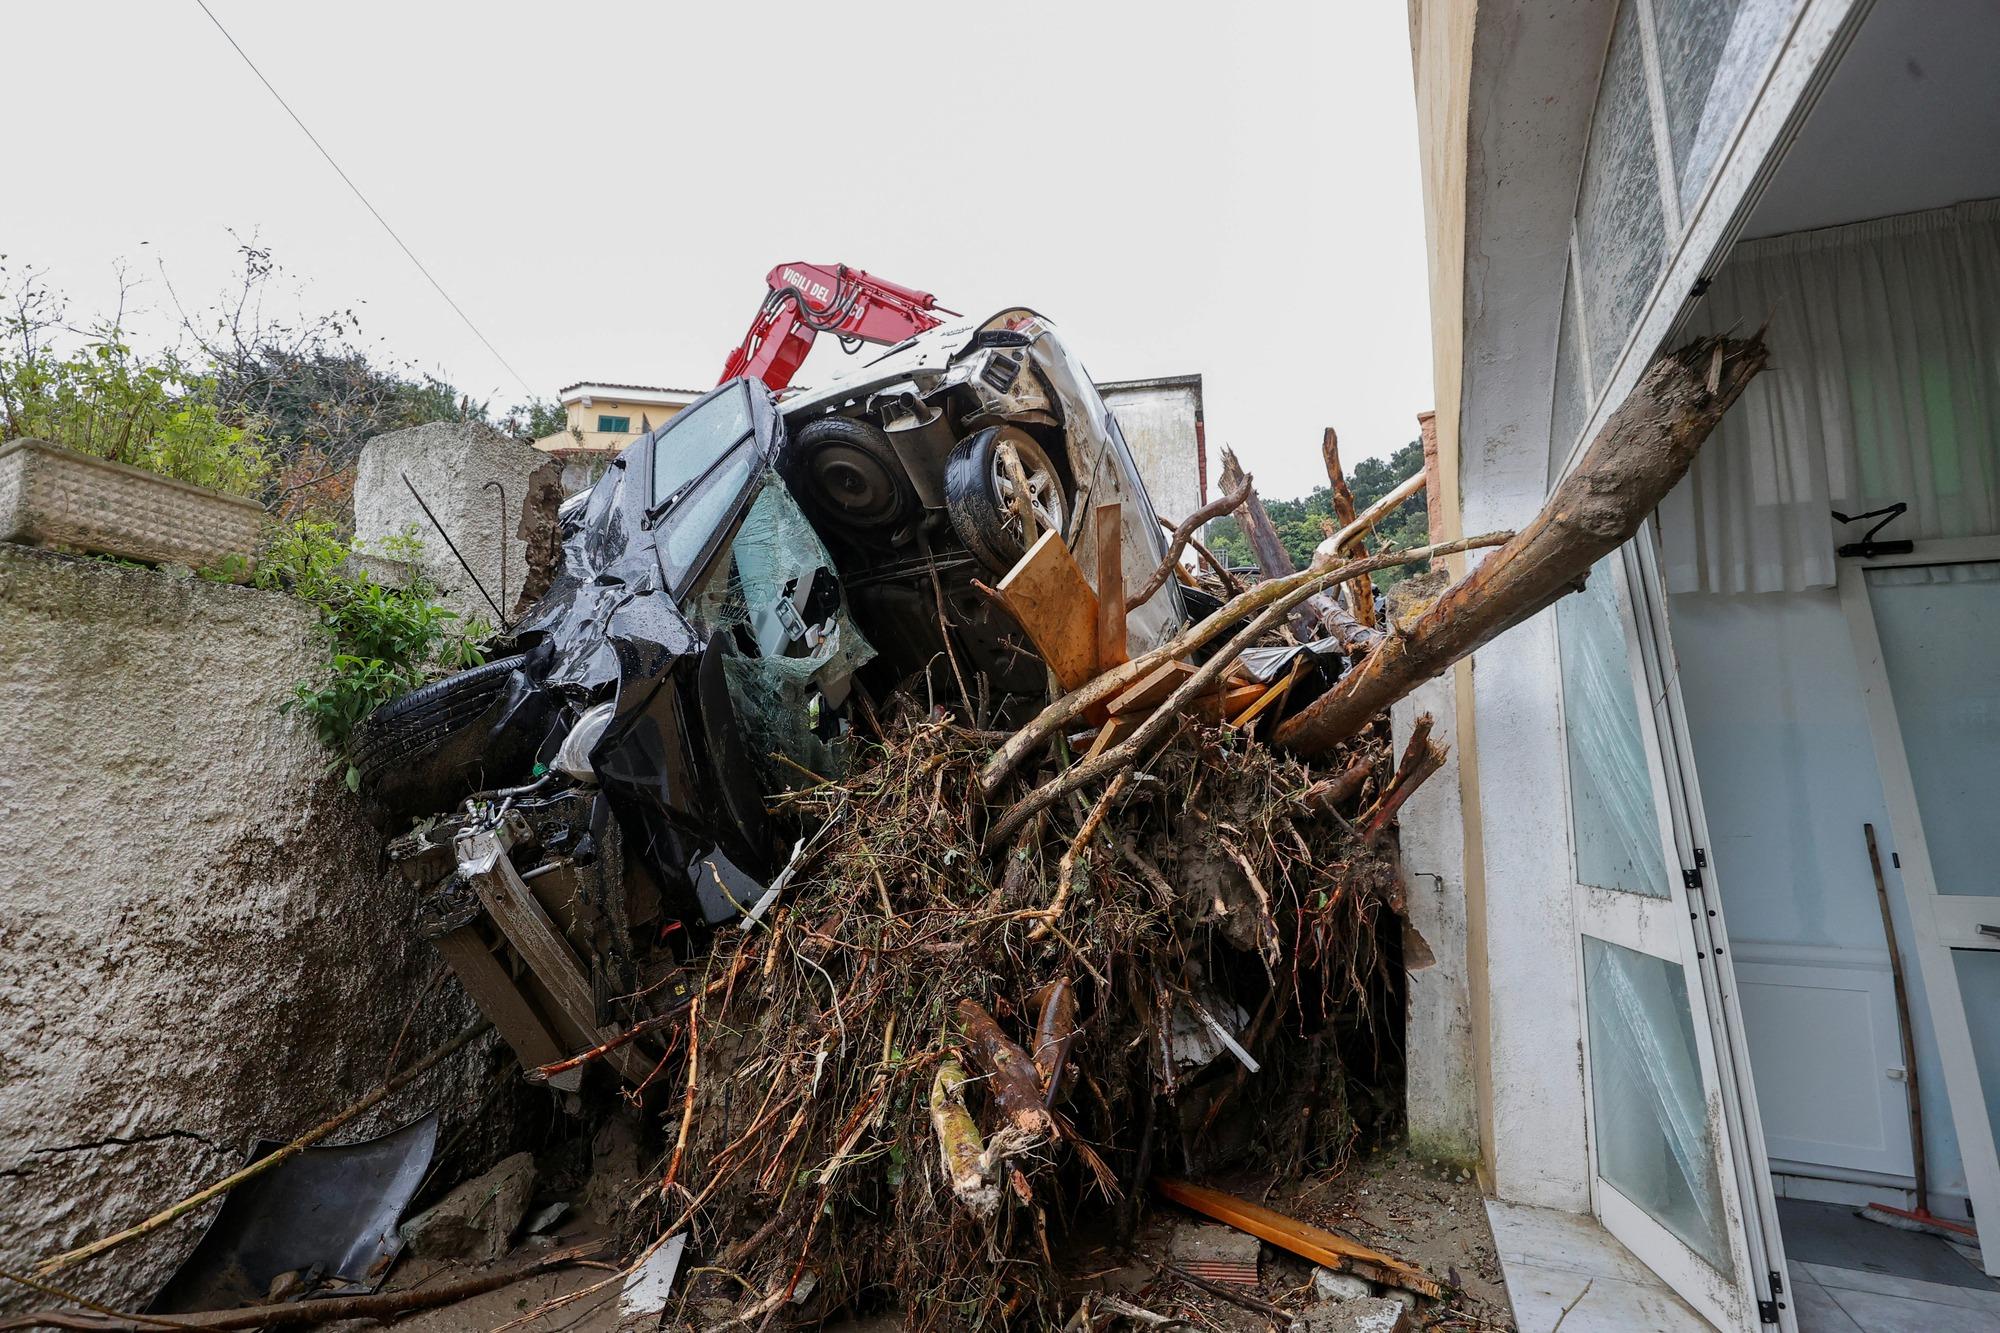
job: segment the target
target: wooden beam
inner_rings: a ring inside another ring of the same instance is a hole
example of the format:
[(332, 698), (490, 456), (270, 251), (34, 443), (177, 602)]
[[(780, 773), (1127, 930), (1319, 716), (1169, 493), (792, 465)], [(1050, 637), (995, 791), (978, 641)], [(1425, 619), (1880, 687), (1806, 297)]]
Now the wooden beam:
[[(435, 939), (435, 947), (483, 1014), (513, 1050), (525, 1071), (562, 1060), (567, 1053), (539, 1011), (533, 1006), (473, 923)], [(562, 1091), (575, 1091), (581, 1085), (582, 1071), (578, 1069), (551, 1077), (547, 1084)]]
[(1442, 1285), (1399, 1259), (1327, 1230), (1297, 1220), (1276, 1211), (1220, 1191), (1170, 1177), (1156, 1177), (1155, 1188), (1165, 1198), (1333, 1270), (1352, 1271), (1372, 1280), (1435, 1299), (1442, 1297)]
[(1176, 660), (1162, 663), (1144, 674), (1129, 687), (1109, 701), (1108, 709), (1112, 716), (1147, 712), (1166, 698), (1197, 670), (1191, 664)]
[[(560, 1021), (571, 1030), (569, 1035), (589, 1048), (619, 1036), (619, 1027), (596, 1022), (596, 1008), (586, 976), (575, 955), (511, 863), (499, 839), (490, 832), (469, 835), (473, 845), (460, 861), (470, 882), (501, 933), (519, 953), (554, 1000)], [(635, 1084), (645, 1079), (653, 1064), (629, 1044), (610, 1051), (605, 1060)]]
[(1107, 503), (1096, 506), (1095, 517), (1097, 615), (1096, 620), (1096, 659), (1099, 672), (1129, 661), (1122, 535), (1122, 504)]
[(1098, 674), (1098, 599), (1056, 530), (1044, 532), (1011, 571), (1002, 579), (996, 590), (1009, 614), (1027, 634), (1064, 691), (1075, 690)]

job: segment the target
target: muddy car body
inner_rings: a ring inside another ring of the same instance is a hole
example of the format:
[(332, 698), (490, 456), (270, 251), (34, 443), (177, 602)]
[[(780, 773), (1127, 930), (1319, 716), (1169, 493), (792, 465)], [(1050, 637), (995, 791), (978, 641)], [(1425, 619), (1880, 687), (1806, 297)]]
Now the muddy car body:
[[(613, 1002), (655, 984), (717, 927), (755, 903), (785, 862), (787, 843), (766, 812), (766, 795), (843, 766), (850, 715), (903, 689), (921, 704), (960, 703), (992, 725), (1041, 706), (1048, 666), (982, 585), (997, 583), (1025, 550), (1018, 494), (1026, 493), (1038, 529), (1057, 529), (1084, 570), (1095, 570), (1098, 508), (1117, 504), (1125, 585), (1141, 586), (1166, 552), (1164, 535), (1114, 417), (1045, 319), (1017, 308), (983, 321), (939, 328), (890, 349), (844, 379), (775, 399), (756, 380), (730, 380), (624, 451), (597, 484), (562, 510), (562, 564), (545, 596), (508, 632), (504, 658), (387, 705), (364, 726), (357, 749), (365, 785), (394, 810), (441, 816), (395, 849), (407, 873), (431, 890), (421, 921), (491, 1015), (525, 1006), (539, 1014), (545, 1040), (524, 1039), (500, 1024), (526, 1060), (600, 1039), (605, 1025), (645, 1018), (649, 1006)], [(1186, 622), (1181, 590), (1173, 580), (1127, 617), (1130, 653), (1162, 643)], [(522, 949), (507, 919), (538, 911), (565, 946)], [(579, 982), (591, 998), (588, 1019), (579, 1011)]]

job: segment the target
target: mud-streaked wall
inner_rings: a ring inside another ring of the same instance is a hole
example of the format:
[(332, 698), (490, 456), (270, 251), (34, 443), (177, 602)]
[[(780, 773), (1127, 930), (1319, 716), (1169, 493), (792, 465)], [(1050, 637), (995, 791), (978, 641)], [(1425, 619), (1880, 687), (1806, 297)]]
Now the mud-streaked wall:
[(1202, 379), (1200, 374), (1099, 384), (1099, 391), (1117, 419), (1158, 514), (1178, 523), (1207, 500)]
[[(289, 1138), (326, 1119), (381, 1082), (407, 1015), (402, 1060), (431, 1049), (474, 1016), (453, 982), (426, 988), (438, 957), (408, 929), (415, 897), (383, 859), (383, 839), (337, 780), (303, 717), (280, 709), (317, 659), (311, 608), (287, 596), (0, 544), (0, 949), (0, 1268), (23, 1272), (38, 1258), (135, 1222), (239, 1166), (254, 1135)], [(191, 1246), (210, 1213), (204, 1210), (158, 1234), (61, 1274), (62, 1284), (121, 1305), (144, 1301)], [(489, 1037), (333, 1139), (362, 1138), (435, 1106), (460, 1116), (488, 1086)], [(0, 1291), (0, 1311), (44, 1302), (11, 1287)]]

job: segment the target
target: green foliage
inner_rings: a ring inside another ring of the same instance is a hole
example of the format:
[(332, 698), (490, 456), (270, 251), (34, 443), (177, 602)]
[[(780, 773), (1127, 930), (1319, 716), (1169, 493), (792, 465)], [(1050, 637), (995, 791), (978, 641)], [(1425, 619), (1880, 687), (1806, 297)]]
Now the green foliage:
[(0, 438), (41, 438), (85, 454), (139, 467), (177, 480), (238, 495), (256, 495), (271, 473), (271, 459), (251, 420), (226, 417), (215, 377), (170, 351), (148, 358), (134, 352), (116, 319), (94, 326), (78, 349), (63, 355), (49, 337), (62, 321), (64, 307), (29, 274), (8, 293), (7, 309), (0, 313)]
[[(286, 709), (298, 708), (311, 720), (320, 741), (335, 752), (351, 789), (359, 784), (350, 749), (353, 729), (379, 705), (434, 678), (484, 661), (480, 644), (491, 628), (477, 618), (460, 625), (458, 614), (436, 603), (436, 589), (420, 578), (401, 588), (381, 583), (348, 559), (358, 549), (343, 539), (335, 523), (302, 518), (278, 530), (256, 567), (257, 586), (287, 591), (313, 604), (319, 611), (318, 629), (328, 654), (320, 675), (299, 684)], [(379, 553), (409, 560), (422, 547), (412, 531), (380, 543)]]
[[(1301, 499), (1263, 501), (1282, 544), (1298, 568), (1305, 568), (1319, 542), (1336, 530), (1330, 486), (1321, 485)], [(1422, 441), (1410, 441), (1387, 460), (1363, 459), (1350, 470), (1349, 483), (1358, 510), (1363, 510), (1423, 467)], [(1426, 499), (1421, 493), (1402, 504), (1377, 526), (1369, 549), (1378, 551), (1388, 544), (1406, 550), (1429, 544)], [(1234, 516), (1211, 523), (1204, 541), (1219, 558), (1232, 565), (1254, 567), (1256, 560), (1246, 536)], [(1386, 588), (1406, 577), (1428, 571), (1428, 561), (1382, 570), (1373, 577), (1377, 587)]]
[(499, 428), (525, 444), (569, 430), (567, 409), (559, 402), (534, 397), (527, 403), (514, 405), (498, 423)]

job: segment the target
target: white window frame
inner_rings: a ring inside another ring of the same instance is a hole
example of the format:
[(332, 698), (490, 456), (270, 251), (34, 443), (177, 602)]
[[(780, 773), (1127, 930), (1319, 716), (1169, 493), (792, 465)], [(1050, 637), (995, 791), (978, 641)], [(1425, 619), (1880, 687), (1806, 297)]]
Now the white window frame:
[(1667, 233), (1669, 256), (1611, 370), (1600, 386), (1585, 350), (1594, 344), (1581, 284), (1573, 203), (1570, 226), (1570, 270), (1579, 274), (1575, 353), (1583, 354), (1582, 379), (1587, 406), (1579, 437), (1563, 446), (1561, 466), (1551, 468), (1551, 489), (1629, 394), (1652, 359), (1652, 350), (1669, 340), (1684, 321), (1706, 270), (1733, 244), (1757, 196), (1852, 37), (1873, 0), (1805, 0), (1779, 45), (1745, 116), (1728, 141), (1692, 207), (1681, 213), (1658, 78), (1649, 0), (1631, 0), (1638, 6), (1654, 143), (1662, 194), (1675, 198), (1664, 219), (1685, 218), (1685, 227)]

